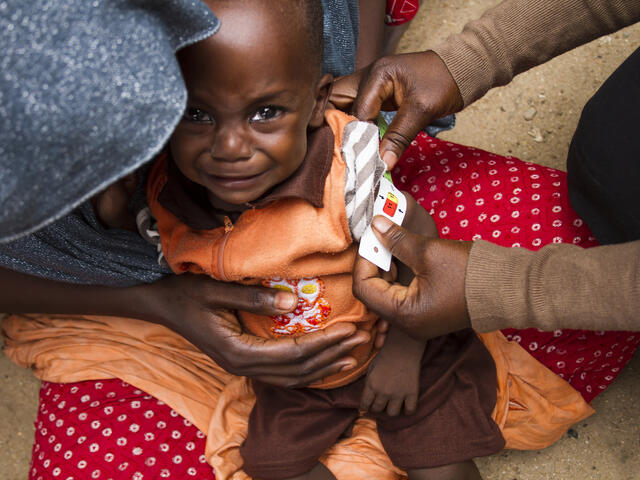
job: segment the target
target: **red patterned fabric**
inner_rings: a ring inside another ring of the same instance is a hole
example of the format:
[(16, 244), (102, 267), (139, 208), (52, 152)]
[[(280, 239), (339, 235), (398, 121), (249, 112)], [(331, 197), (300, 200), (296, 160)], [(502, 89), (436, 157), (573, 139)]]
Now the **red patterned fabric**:
[[(413, 142), (394, 171), (394, 182), (400, 187), (410, 192), (433, 216), (442, 237), (466, 240), (483, 239), (505, 247), (519, 246), (534, 251), (549, 243), (572, 243), (586, 248), (599, 245), (588, 228), (570, 206), (565, 172), (541, 166), (432, 138), (422, 133)], [(607, 388), (632, 357), (640, 342), (640, 332), (601, 332), (560, 329), (550, 332), (543, 332), (536, 329), (517, 330), (509, 329), (503, 331), (507, 338), (515, 340), (542, 363), (567, 381), (589, 401)]]
[[(57, 478), (67, 480), (102, 479), (106, 480), (177, 479), (215, 479), (211, 468), (205, 463), (203, 434), (163, 403), (119, 380), (108, 380), (65, 384), (42, 383), (30, 480), (45, 480)], [(505, 246), (520, 246), (534, 250), (553, 242), (570, 242), (586, 248), (597, 245), (588, 228), (569, 206), (565, 173), (556, 170), (435, 139), (421, 133), (407, 151), (394, 171), (394, 182), (409, 192), (433, 215), (442, 237), (468, 240), (480, 238)], [(544, 332), (533, 329), (519, 330), (504, 330), (508, 337), (518, 342), (537, 359), (566, 380), (589, 401), (606, 389), (631, 358), (640, 341), (640, 334), (629, 332), (598, 332), (563, 330)]]
[(413, 19), (417, 13), (419, 8), (419, 0), (387, 0), (385, 23), (388, 25), (400, 25)]
[(179, 479), (215, 480), (213, 471), (204, 458), (205, 436), (190, 423), (162, 402), (118, 379), (67, 384), (43, 383), (40, 392), (40, 404), (38, 414), (29, 480), (87, 480), (91, 479), (110, 480), (136, 480)]

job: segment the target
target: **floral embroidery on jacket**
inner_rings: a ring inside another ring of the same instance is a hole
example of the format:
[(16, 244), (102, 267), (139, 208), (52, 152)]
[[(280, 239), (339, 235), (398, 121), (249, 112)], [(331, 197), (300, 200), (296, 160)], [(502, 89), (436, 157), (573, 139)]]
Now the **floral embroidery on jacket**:
[(324, 282), (319, 278), (304, 278), (299, 280), (274, 278), (263, 281), (263, 285), (269, 287), (291, 292), (297, 295), (299, 300), (295, 310), (289, 313), (270, 317), (275, 324), (270, 328), (274, 334), (289, 335), (300, 333), (306, 333), (321, 329), (325, 323), (331, 311), (331, 307), (323, 296), (325, 289)]

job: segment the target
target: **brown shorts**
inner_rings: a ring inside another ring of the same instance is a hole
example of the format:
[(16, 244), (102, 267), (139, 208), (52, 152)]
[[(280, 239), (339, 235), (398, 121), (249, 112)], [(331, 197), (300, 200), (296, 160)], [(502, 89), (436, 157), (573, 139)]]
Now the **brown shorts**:
[[(422, 360), (418, 409), (415, 414), (392, 417), (383, 414), (375, 416), (382, 444), (395, 465), (406, 470), (447, 465), (498, 452), (504, 447), (504, 440), (498, 427), (490, 417), (496, 401), (497, 384), (495, 367), (492, 357), (472, 330), (466, 330), (431, 340), (428, 344)], [(364, 376), (354, 383), (330, 390), (281, 388), (254, 381), (253, 386), (256, 396), (256, 403), (250, 417), (247, 439), (241, 447), (245, 471), (250, 477), (277, 480), (303, 474), (313, 468), (320, 456), (348, 431), (359, 414), (358, 409), (365, 380)]]

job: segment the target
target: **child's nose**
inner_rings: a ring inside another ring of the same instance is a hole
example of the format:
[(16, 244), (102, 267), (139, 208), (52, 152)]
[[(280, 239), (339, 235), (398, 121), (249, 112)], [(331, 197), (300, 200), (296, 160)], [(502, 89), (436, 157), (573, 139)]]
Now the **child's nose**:
[(210, 153), (213, 159), (221, 161), (233, 162), (250, 158), (252, 149), (246, 134), (241, 128), (236, 128), (230, 127), (219, 128), (214, 138), (210, 149)]

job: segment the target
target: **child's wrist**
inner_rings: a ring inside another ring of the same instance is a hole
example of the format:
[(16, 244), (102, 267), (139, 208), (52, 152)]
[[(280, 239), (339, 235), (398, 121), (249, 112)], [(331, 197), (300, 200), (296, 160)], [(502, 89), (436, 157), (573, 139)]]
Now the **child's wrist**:
[(421, 357), (426, 346), (426, 342), (422, 340), (413, 338), (409, 336), (397, 327), (393, 327), (392, 325), (388, 334), (383, 348), (389, 351), (393, 351), (404, 357), (410, 357), (417, 356)]

